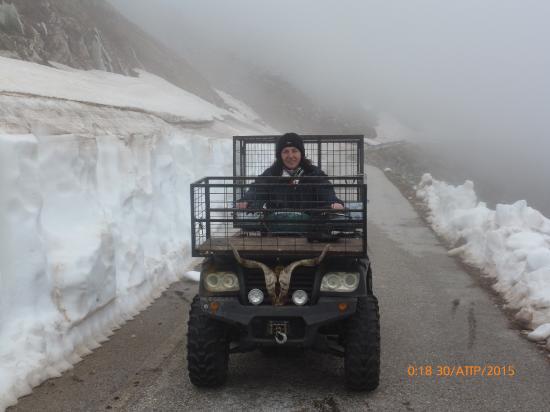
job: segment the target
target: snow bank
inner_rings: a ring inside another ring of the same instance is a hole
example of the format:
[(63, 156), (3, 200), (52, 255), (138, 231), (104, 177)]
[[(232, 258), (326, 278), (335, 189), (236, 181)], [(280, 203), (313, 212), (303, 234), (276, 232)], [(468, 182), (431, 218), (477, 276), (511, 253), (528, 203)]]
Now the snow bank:
[(257, 122), (267, 127), (267, 126), (256, 112), (246, 104), (230, 95), (220, 90), (217, 89), (215, 90), (218, 94), (230, 108), (228, 109), (236, 119), (247, 122)]
[(0, 412), (49, 377), (58, 376), (103, 342), (118, 327), (152, 302), (168, 285), (184, 276), (191, 259), (189, 184), (206, 175), (227, 175), (231, 173), (231, 135), (272, 132), (246, 105), (224, 94), (231, 107), (230, 111), (220, 109), (156, 76), (141, 71), (139, 79), (109, 73), (49, 67), (0, 57), (0, 271)]
[(385, 112), (377, 113), (377, 123), (375, 127), (376, 134), (376, 138), (365, 138), (365, 142), (370, 146), (375, 146), (393, 144), (399, 143), (405, 141), (409, 141), (417, 139), (418, 133), (401, 123), (396, 117), (389, 113)]
[(200, 278), (200, 272), (196, 271), (189, 271), (184, 274), (184, 277), (190, 280), (197, 282), (199, 282)]
[(452, 186), (434, 179), (428, 173), (422, 177), (416, 196), (421, 199), (429, 209), (429, 221), (436, 232), (454, 245), (461, 244), (448, 253), (459, 256), (466, 262), (477, 267), (496, 280), (494, 287), (506, 300), (507, 306), (517, 311), (516, 318), (534, 329), (527, 337), (537, 341), (547, 341), (547, 346), (550, 350), (550, 220), (521, 200), (511, 205), (500, 204), (496, 206), (496, 210), (491, 210), (482, 202), (478, 202), (473, 183), (469, 181), (460, 186)]
[(230, 140), (210, 139), (182, 132), (167, 136), (134, 136), (122, 139), (107, 135), (93, 138), (72, 135), (39, 137), (32, 135), (0, 135), (0, 244), (0, 411), (47, 378), (57, 376), (105, 340), (112, 330), (144, 308), (170, 283), (182, 277), (190, 251), (189, 183), (203, 175), (222, 175), (230, 169), (225, 153), (230, 150)]
[(155, 114), (169, 122), (209, 122), (230, 115), (230, 113), (174, 85), (159, 77), (138, 69), (139, 77), (135, 78), (102, 71), (79, 71), (58, 65), (54, 68), (23, 61), (0, 57), (0, 91), (55, 98), (139, 110)]

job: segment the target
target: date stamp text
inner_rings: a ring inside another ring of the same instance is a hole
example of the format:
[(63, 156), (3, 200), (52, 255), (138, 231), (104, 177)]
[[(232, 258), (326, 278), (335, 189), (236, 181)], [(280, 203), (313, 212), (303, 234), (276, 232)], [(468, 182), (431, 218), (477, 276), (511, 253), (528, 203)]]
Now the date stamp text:
[(505, 364), (501, 365), (497, 364), (475, 365), (465, 365), (427, 364), (423, 365), (409, 364), (407, 368), (407, 376), (412, 377), (441, 377), (445, 378), (456, 377), (462, 377), (466, 378), (471, 377), (482, 377), (495, 378), (506, 377), (508, 378), (516, 376), (517, 372), (515, 366)]

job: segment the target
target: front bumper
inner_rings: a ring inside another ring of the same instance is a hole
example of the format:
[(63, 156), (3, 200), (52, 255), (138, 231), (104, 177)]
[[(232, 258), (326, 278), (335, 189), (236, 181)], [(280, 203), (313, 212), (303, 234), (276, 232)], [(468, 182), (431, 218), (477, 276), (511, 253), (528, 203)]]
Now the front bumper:
[[(270, 336), (267, 330), (267, 326), (270, 321), (280, 321), (287, 322), (289, 326), (288, 339), (284, 346), (305, 347), (316, 347), (322, 350), (327, 350), (329, 344), (325, 336), (318, 333), (320, 327), (326, 324), (345, 319), (355, 313), (357, 297), (321, 297), (316, 304), (303, 306), (288, 305), (280, 306), (258, 305), (260, 306), (242, 305), (236, 297), (200, 297), (201, 308), (213, 318), (235, 326), (240, 332), (238, 345), (239, 351), (249, 350), (257, 347), (277, 345), (273, 336)], [(342, 304), (346, 304), (346, 309), (342, 310)]]

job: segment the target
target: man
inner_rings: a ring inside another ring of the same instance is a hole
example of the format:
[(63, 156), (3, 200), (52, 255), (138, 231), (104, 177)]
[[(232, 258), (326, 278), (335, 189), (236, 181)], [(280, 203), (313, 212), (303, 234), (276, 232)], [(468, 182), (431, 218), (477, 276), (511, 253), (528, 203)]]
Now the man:
[[(304, 143), (301, 137), (295, 133), (287, 133), (279, 138), (276, 145), (276, 161), (261, 174), (259, 178), (236, 204), (237, 208), (243, 209), (248, 208), (261, 208), (265, 205), (267, 209), (289, 208), (294, 209), (308, 209), (331, 208), (337, 210), (344, 209), (344, 203), (337, 197), (331, 184), (324, 172), (305, 157)], [(282, 179), (268, 179), (279, 175)], [(308, 179), (308, 177), (319, 177), (316, 179)], [(275, 183), (271, 188), (270, 183)]]

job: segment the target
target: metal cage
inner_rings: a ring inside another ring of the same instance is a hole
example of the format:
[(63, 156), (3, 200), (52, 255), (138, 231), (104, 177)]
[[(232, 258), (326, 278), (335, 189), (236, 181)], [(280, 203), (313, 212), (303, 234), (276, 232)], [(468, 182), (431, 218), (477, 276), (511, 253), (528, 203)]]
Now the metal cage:
[[(326, 245), (330, 244), (328, 253), (332, 255), (362, 257), (366, 256), (366, 201), (367, 188), (362, 176), (299, 177), (298, 181), (293, 177), (247, 177), (243, 176), (221, 177), (205, 177), (191, 185), (192, 254), (196, 257), (214, 254), (233, 254), (233, 248), (245, 253), (256, 256), (268, 256), (287, 255), (310, 256), (323, 250)], [(334, 197), (346, 207), (341, 210), (335, 210), (330, 207)]]
[[(364, 175), (364, 135), (301, 135), (304, 143), (306, 157), (330, 176)], [(280, 136), (274, 135), (265, 136), (233, 136), (233, 176), (257, 176), (272, 164), (275, 158), (275, 145)]]

